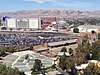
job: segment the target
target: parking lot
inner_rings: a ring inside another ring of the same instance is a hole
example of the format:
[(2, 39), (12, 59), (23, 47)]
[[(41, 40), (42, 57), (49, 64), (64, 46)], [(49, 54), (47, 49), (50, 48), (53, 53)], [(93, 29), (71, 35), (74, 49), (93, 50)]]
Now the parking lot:
[(54, 42), (65, 41), (74, 37), (68, 34), (58, 33), (44, 32), (29, 32), (31, 33), (27, 32), (28, 33), (21, 32), (23, 33), (19, 32), (6, 32), (8, 33), (4, 32), (6, 33), (0, 32), (0, 45), (38, 45), (42, 43), (47, 43)]

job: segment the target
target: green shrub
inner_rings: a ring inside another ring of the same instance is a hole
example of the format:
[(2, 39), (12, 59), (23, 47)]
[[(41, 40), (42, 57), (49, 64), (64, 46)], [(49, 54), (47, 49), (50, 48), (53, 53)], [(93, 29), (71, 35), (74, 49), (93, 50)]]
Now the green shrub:
[(79, 29), (78, 28), (74, 28), (73, 31), (75, 33), (79, 33)]

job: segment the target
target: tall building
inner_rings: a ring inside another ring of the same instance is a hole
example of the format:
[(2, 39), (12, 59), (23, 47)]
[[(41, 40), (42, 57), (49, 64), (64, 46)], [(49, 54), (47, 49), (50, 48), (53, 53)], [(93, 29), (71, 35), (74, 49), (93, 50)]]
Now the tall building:
[(28, 29), (28, 19), (17, 19), (17, 28)]
[(32, 29), (41, 29), (41, 19), (39, 18), (32, 18), (28, 19), (29, 24), (29, 28)]
[(6, 27), (9, 28), (16, 28), (16, 24), (17, 22), (16, 23), (17, 19), (11, 18), (10, 18), (6, 20)]
[(27, 18), (20, 19), (10, 18), (6, 20), (6, 26), (9, 30), (10, 28), (15, 29), (41, 29), (41, 19), (39, 18), (29, 18), (25, 19)]

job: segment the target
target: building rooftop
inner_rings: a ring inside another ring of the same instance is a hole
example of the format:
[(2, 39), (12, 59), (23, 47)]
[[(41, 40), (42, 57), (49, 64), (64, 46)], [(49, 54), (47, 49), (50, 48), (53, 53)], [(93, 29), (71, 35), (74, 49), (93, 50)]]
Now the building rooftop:
[(70, 39), (72, 40), (69, 40), (57, 42), (48, 43), (49, 46), (54, 46), (59, 45), (63, 45), (67, 43), (72, 43), (77, 41), (74, 39)]

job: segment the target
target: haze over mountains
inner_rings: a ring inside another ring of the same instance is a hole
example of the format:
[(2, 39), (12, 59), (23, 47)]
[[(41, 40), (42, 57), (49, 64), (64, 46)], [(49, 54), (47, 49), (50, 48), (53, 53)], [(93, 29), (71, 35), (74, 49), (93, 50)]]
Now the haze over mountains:
[(60, 18), (58, 17), (71, 18), (92, 18), (90, 17), (95, 18), (100, 18), (100, 10), (96, 11), (85, 11), (71, 10), (62, 10), (53, 9), (49, 10), (21, 10), (13, 12), (4, 12), (0, 13), (0, 16), (9, 16), (13, 18), (30, 18), (28, 17), (32, 18), (35, 17), (48, 16), (54, 16)]

